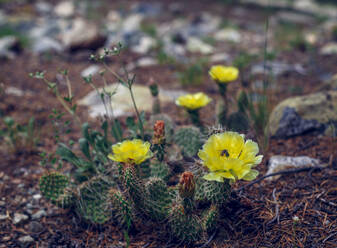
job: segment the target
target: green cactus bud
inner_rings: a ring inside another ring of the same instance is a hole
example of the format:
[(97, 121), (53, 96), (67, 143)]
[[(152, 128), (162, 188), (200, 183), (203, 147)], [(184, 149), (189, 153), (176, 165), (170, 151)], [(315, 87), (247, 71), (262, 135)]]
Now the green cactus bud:
[(203, 235), (202, 224), (200, 220), (197, 215), (191, 214), (186, 214), (184, 207), (180, 204), (174, 204), (170, 210), (169, 217), (169, 222), (170, 230), (173, 236), (181, 242), (184, 243), (192, 243), (197, 241), (201, 239)]
[(40, 184), (39, 182), (40, 190), (45, 197), (49, 200), (53, 202), (58, 202), (60, 196), (62, 196), (65, 192), (66, 187), (69, 185), (69, 181), (68, 177), (57, 172), (53, 172), (43, 175), (40, 179)]
[(202, 145), (202, 135), (199, 129), (194, 127), (185, 127), (181, 128), (175, 133), (174, 138), (175, 143), (180, 147), (183, 156), (191, 157), (195, 156), (201, 147)]
[(158, 85), (154, 83), (150, 85), (149, 88), (152, 96), (154, 97), (158, 96), (159, 91), (158, 86)]

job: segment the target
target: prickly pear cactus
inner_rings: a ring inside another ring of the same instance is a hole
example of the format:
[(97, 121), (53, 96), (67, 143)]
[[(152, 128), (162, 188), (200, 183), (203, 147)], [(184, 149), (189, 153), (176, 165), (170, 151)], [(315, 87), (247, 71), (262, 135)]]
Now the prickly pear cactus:
[(216, 204), (224, 204), (227, 199), (230, 193), (230, 186), (229, 182), (225, 181), (226, 182), (208, 181), (199, 176), (197, 180), (196, 187), (195, 200), (205, 203), (210, 202)]
[(197, 241), (201, 239), (203, 235), (202, 224), (200, 219), (196, 215), (192, 214), (186, 214), (184, 208), (181, 204), (177, 204), (172, 206), (170, 210), (169, 217), (169, 224), (170, 230), (173, 236), (178, 240), (184, 243), (192, 243)]
[(167, 181), (169, 179), (170, 173), (170, 169), (168, 165), (164, 161), (162, 162), (156, 161), (150, 165), (151, 171), (151, 176), (153, 177), (157, 177), (163, 179), (165, 181)]
[(176, 132), (174, 136), (174, 141), (180, 148), (183, 156), (191, 157), (195, 156), (201, 147), (202, 145), (202, 135), (199, 129), (195, 127), (183, 127), (176, 131)]
[(69, 181), (68, 177), (64, 175), (57, 172), (53, 172), (46, 174), (41, 177), (40, 180), (39, 187), (40, 185), (40, 190), (44, 196), (46, 198), (52, 202), (53, 203), (61, 207), (67, 207), (71, 205), (72, 204), (73, 196), (71, 191), (69, 187)]
[(111, 201), (111, 208), (113, 213), (113, 217), (115, 221), (120, 227), (124, 227), (128, 229), (130, 228), (134, 221), (134, 214), (133, 207), (130, 201), (125, 197), (121, 191), (114, 188), (109, 189), (109, 197)]
[(145, 199), (147, 205), (151, 213), (151, 218), (155, 220), (163, 220), (168, 217), (168, 213), (169, 207), (172, 201), (172, 197), (168, 190), (166, 183), (161, 179), (160, 178), (152, 177), (145, 183), (146, 195), (147, 195)]
[(92, 223), (98, 224), (102, 224), (110, 220), (112, 216), (111, 205), (108, 193), (111, 186), (106, 178), (97, 176), (99, 177), (95, 177), (84, 183), (79, 187), (79, 200), (77, 206), (77, 210), (81, 217), (88, 221)]
[(218, 206), (214, 205), (210, 205), (212, 206), (204, 212), (203, 215), (203, 227), (205, 231), (209, 234), (215, 231), (216, 227), (218, 222), (219, 214)]

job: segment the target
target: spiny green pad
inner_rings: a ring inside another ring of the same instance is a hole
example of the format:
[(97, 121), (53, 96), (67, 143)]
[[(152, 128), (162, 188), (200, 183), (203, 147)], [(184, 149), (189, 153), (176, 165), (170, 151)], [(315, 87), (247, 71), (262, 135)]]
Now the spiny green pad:
[(180, 204), (176, 204), (171, 208), (169, 216), (169, 223), (170, 229), (174, 237), (180, 241), (186, 243), (192, 243), (197, 241), (201, 239), (202, 235), (203, 235), (202, 224), (200, 220), (197, 215), (191, 214), (186, 214), (184, 209), (182, 205)]
[(162, 179), (166, 181), (169, 179), (170, 173), (170, 169), (168, 165), (164, 162), (155, 161), (155, 162), (150, 165), (151, 171), (151, 176), (153, 177), (157, 177)]
[(224, 182), (210, 181), (206, 180), (201, 177), (200, 176), (197, 180), (196, 187), (195, 199), (198, 201), (203, 202), (209, 202), (222, 205), (227, 199), (230, 193), (230, 186), (228, 181), (226, 179)]
[(179, 146), (183, 155), (184, 156), (191, 157), (195, 156), (201, 147), (202, 145), (202, 135), (199, 129), (194, 127), (184, 127), (182, 128), (181, 128), (175, 133), (174, 138), (175, 143)]
[(137, 166), (139, 176), (144, 179), (150, 177), (151, 174), (150, 163), (149, 161), (146, 161), (138, 165), (138, 168)]
[(40, 184), (39, 182), (40, 189), (42, 193), (47, 199), (52, 201), (53, 202), (57, 202), (57, 201), (62, 194), (64, 194), (64, 189), (68, 186), (69, 182), (69, 181), (68, 177), (64, 175), (57, 172), (52, 172), (42, 176), (40, 179)]
[(206, 210), (203, 214), (203, 222), (204, 230), (208, 233), (212, 233), (215, 229), (217, 225), (219, 215), (219, 211), (217, 206), (215, 205), (211, 205), (209, 209)]
[(111, 201), (111, 205), (112, 211), (114, 215), (115, 220), (117, 221), (120, 226), (123, 226), (129, 229), (133, 222), (133, 211), (132, 206), (128, 199), (123, 195), (121, 191), (114, 188), (113, 188), (109, 190), (109, 196)]
[(60, 195), (56, 201), (52, 201), (53, 203), (59, 207), (64, 208), (69, 208), (74, 205), (75, 196), (74, 195), (73, 189), (69, 187), (67, 187), (63, 190), (65, 191)]
[(122, 177), (122, 181), (127, 194), (127, 197), (132, 201), (135, 208), (141, 215), (147, 217), (145, 218), (151, 217), (150, 215), (151, 209), (149, 210), (150, 205), (149, 207), (145, 200), (146, 194), (145, 188), (142, 180), (137, 176), (136, 169), (131, 165), (132, 166), (127, 166), (123, 168)]
[(146, 195), (147, 195), (145, 199), (146, 206), (147, 206), (152, 219), (157, 220), (163, 220), (167, 217), (168, 213), (169, 205), (171, 204), (172, 200), (171, 194), (169, 192), (166, 184), (162, 179), (154, 177), (152, 177), (145, 183)]
[(77, 209), (80, 215), (86, 220), (92, 223), (97, 224), (102, 224), (108, 221), (111, 217), (111, 208), (109, 199), (108, 192), (111, 186), (107, 180), (103, 177), (94, 177), (80, 186), (80, 198), (78, 204)]

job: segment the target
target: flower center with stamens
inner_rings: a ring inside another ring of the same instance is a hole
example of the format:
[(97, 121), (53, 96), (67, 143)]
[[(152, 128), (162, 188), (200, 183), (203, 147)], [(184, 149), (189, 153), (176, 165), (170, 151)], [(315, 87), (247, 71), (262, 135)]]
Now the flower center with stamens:
[(221, 156), (226, 156), (228, 159), (229, 155), (228, 150), (225, 149), (221, 151)]

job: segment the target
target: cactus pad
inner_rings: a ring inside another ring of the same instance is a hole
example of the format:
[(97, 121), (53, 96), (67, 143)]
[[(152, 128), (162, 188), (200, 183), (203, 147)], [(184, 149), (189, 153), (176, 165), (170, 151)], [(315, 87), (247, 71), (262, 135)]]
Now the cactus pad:
[(155, 161), (155, 162), (150, 165), (151, 171), (151, 176), (153, 177), (157, 177), (162, 179), (166, 181), (169, 179), (170, 173), (170, 169), (168, 165), (164, 162)]
[(171, 208), (169, 218), (169, 224), (171, 232), (175, 238), (184, 243), (192, 243), (198, 241), (202, 236), (203, 235), (202, 224), (200, 220), (197, 215), (191, 214), (186, 214), (182, 205), (178, 204), (176, 204)]
[(184, 156), (191, 157), (195, 156), (202, 145), (202, 135), (199, 129), (194, 127), (185, 127), (181, 128), (175, 133), (174, 138), (175, 143), (179, 146), (183, 155)]
[(52, 172), (42, 176), (40, 179), (40, 184), (39, 182), (40, 189), (43, 195), (49, 200), (53, 202), (57, 202), (59, 199), (59, 197), (65, 193), (65, 188), (69, 185), (69, 181), (68, 177), (57, 172)]

